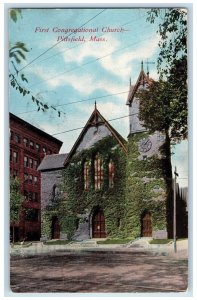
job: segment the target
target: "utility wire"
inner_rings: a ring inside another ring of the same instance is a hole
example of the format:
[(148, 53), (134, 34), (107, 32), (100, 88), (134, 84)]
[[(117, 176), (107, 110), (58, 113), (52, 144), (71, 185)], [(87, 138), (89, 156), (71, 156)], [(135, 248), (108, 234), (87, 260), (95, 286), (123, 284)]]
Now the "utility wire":
[[(127, 93), (130, 91), (124, 91), (122, 92), (115, 93), (111, 94), (108, 94), (96, 97), (84, 99), (76, 101), (74, 101), (62, 104), (57, 105), (53, 105), (53, 107), (58, 108), (56, 107), (65, 106), (78, 103), (88, 101), (95, 100), (108, 97)], [(24, 114), (36, 111), (38, 110), (30, 110), (32, 111), (28, 111), (19, 113), (20, 114)]]
[(125, 49), (133, 46), (140, 43), (145, 42), (143, 41), (148, 40), (153, 37), (153, 35), (148, 37), (147, 38), (131, 44), (127, 45), (126, 46), (111, 52), (107, 54), (92, 60), (81, 65), (65, 71), (61, 73), (60, 73), (55, 76), (49, 78), (36, 83), (30, 86), (30, 88), (43, 83), (51, 80), (58, 77), (62, 76), (64, 74), (68, 73), (85, 66), (89, 64), (93, 63), (102, 59), (112, 54), (116, 53)]
[[(77, 45), (76, 45), (72, 47), (64, 49), (63, 51), (59, 51), (59, 52), (55, 54), (43, 59), (43, 60), (40, 61), (40, 63), (49, 59), (57, 56), (70, 50), (81, 46), (83, 45), (82, 43)], [(147, 16), (145, 15), (144, 15), (140, 17), (128, 22), (121, 25), (118, 26), (121, 27), (122, 27), (129, 24), (139, 20), (141, 18)], [(106, 34), (107, 33), (104, 33), (98, 36), (99, 37), (100, 37)]]
[[(18, 73), (20, 72), (29, 66), (39, 58), (48, 52), (55, 47), (61, 42), (62, 42), (61, 40), (46, 50), (38, 56), (31, 61), (26, 65), (19, 70), (18, 69)], [(103, 10), (87, 21), (82, 25), (78, 28), (77, 29), (77, 30), (81, 28), (97, 17), (99, 15), (105, 11), (107, 9), (103, 9)], [(68, 37), (74, 33), (75, 32), (71, 32), (67, 37)], [(16, 74), (17, 73), (13, 74), (16, 75)]]
[[(61, 132), (57, 132), (59, 133), (52, 134), (52, 136), (59, 135), (60, 134), (69, 132), (74, 131), (85, 128), (85, 126), (83, 127), (81, 127), (68, 130)], [(121, 119), (131, 116), (139, 114), (137, 113), (133, 113), (135, 114), (126, 115), (128, 116), (123, 116), (111, 119), (106, 122), (108, 122)]]

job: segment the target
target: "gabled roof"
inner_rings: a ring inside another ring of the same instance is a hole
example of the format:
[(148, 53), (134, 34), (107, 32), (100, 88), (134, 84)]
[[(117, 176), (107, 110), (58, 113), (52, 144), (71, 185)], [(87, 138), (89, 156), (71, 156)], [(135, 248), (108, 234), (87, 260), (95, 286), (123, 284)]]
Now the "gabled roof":
[(46, 155), (43, 159), (41, 163), (38, 168), (38, 171), (44, 171), (48, 170), (59, 169), (64, 168), (64, 163), (68, 155), (69, 154), (53, 154), (51, 155)]
[(95, 103), (95, 108), (89, 119), (86, 124), (78, 138), (75, 143), (73, 147), (67, 157), (65, 164), (68, 163), (69, 160), (76, 151), (82, 139), (86, 133), (89, 128), (93, 126), (97, 127), (97, 126), (101, 125), (105, 125), (111, 133), (114, 138), (116, 139), (123, 149), (125, 153), (127, 153), (127, 149), (126, 145), (127, 143), (125, 139), (115, 130), (101, 114), (98, 110)]
[(149, 74), (146, 75), (143, 69), (143, 63), (142, 65), (141, 71), (140, 73), (137, 80), (136, 84), (134, 86), (130, 85), (130, 88), (127, 100), (126, 105), (131, 105), (131, 104), (136, 93), (138, 88), (139, 88), (140, 85), (146, 85), (144, 84), (150, 85), (153, 81), (153, 80), (149, 78)]

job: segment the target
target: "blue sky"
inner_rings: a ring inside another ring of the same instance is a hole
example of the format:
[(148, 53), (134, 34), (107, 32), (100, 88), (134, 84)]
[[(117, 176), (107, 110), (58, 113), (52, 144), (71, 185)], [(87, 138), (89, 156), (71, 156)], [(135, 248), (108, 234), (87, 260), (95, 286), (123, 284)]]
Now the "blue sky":
[[(158, 45), (159, 37), (156, 32), (158, 24), (150, 24), (146, 22), (146, 9), (94, 9), (22, 9), (22, 16), (16, 23), (9, 21), (9, 36), (10, 46), (19, 41), (24, 42), (29, 50), (26, 56), (26, 61), (21, 63), (20, 69), (54, 45), (58, 44), (36, 60), (22, 71), (28, 79), (27, 87), (36, 98), (56, 107), (65, 113), (59, 118), (53, 109), (46, 112), (37, 112), (35, 104), (31, 100), (30, 96), (22, 96), (12, 88), (10, 88), (9, 105), (10, 111), (20, 117), (52, 135), (64, 142), (61, 153), (69, 152), (72, 146), (80, 133), (80, 130), (72, 131), (67, 133), (57, 134), (74, 128), (83, 127), (87, 121), (94, 108), (95, 97), (98, 109), (107, 120), (128, 115), (128, 108), (125, 104), (129, 87), (129, 79), (135, 85), (141, 66), (141, 61), (144, 60), (144, 70), (147, 71), (147, 61), (156, 63), (149, 65), (150, 76), (154, 79), (158, 78), (156, 67), (157, 56), (159, 50)], [(177, 166), (178, 172), (181, 178), (179, 181), (182, 186), (188, 185), (186, 179), (188, 170), (187, 147), (187, 141), (175, 147), (172, 163)], [(59, 35), (65, 37), (69, 35), (58, 31), (68, 29), (72, 30), (83, 26), (87, 31), (95, 30), (97, 33), (85, 32), (74, 33), (68, 37), (79, 38), (86, 41), (64, 41), (57, 44)], [(129, 131), (129, 118), (124, 118), (110, 123), (125, 139)], [(102, 41), (90, 41), (91, 36), (96, 36), (106, 40)], [(69, 103), (88, 99), (93, 99), (71, 104)], [(118, 93), (119, 95), (105, 96)]]

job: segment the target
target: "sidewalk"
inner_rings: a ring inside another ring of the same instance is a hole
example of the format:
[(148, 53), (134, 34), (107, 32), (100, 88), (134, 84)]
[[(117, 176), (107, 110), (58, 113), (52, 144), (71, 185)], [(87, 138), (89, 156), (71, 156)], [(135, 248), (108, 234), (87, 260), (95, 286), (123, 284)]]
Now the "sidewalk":
[(55, 253), (59, 254), (65, 252), (73, 252), (77, 251), (84, 252), (95, 252), (99, 251), (110, 252), (114, 252), (141, 253), (160, 256), (167, 256), (179, 259), (188, 259), (188, 240), (177, 241), (177, 253), (174, 252), (174, 243), (164, 244), (151, 244), (146, 240), (140, 239), (134, 243), (122, 244), (112, 244), (108, 245), (102, 244), (97, 244), (96, 241), (91, 240), (63, 245), (47, 245), (40, 242), (33, 243), (29, 246), (17, 245), (10, 247), (10, 254), (13, 256), (29, 256), (43, 254), (55, 254)]

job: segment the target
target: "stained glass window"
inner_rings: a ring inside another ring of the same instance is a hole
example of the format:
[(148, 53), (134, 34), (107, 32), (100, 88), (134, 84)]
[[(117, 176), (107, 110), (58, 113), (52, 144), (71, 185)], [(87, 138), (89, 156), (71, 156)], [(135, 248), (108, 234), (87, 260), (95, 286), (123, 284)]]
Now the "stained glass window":
[(109, 167), (109, 186), (110, 188), (114, 187), (114, 178), (115, 170), (114, 161), (113, 163), (112, 159), (110, 159), (108, 167)]
[(103, 182), (103, 162), (99, 155), (96, 155), (94, 162), (94, 176), (95, 190), (100, 189), (101, 189)]
[(84, 189), (87, 190), (89, 189), (89, 164), (90, 163), (86, 162), (84, 164)]

